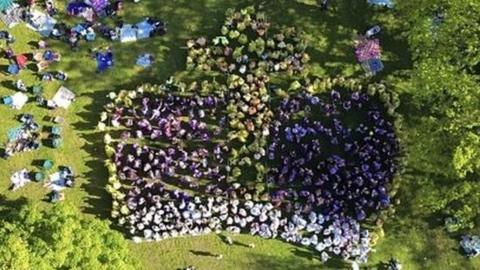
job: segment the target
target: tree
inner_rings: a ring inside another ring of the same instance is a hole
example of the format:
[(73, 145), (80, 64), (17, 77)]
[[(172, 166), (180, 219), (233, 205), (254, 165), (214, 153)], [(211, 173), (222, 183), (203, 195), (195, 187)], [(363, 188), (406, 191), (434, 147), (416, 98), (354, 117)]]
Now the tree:
[(6, 219), (0, 220), (0, 269), (14, 269), (18, 270), (39, 269), (136, 269), (136, 263), (129, 255), (127, 243), (121, 234), (110, 229), (107, 223), (95, 219), (84, 217), (74, 208), (68, 205), (60, 204), (46, 210), (40, 210), (37, 205), (28, 204), (19, 210), (12, 210)]
[(430, 183), (424, 184), (422, 196), (425, 201), (421, 204), (430, 207), (424, 211), (441, 212), (456, 222), (458, 229), (471, 228), (472, 222), (480, 213), (475, 200), (471, 199), (477, 196), (478, 184), (472, 181), (470, 176), (478, 176), (480, 165), (480, 139), (478, 135), (480, 128), (480, 86), (479, 82), (480, 52), (477, 48), (480, 46), (480, 2), (475, 0), (460, 0), (456, 1), (440, 0), (404, 0), (397, 3), (398, 18), (405, 30), (414, 62), (414, 66), (408, 83), (413, 100), (420, 114), (414, 119), (410, 116), (410, 125), (413, 132), (409, 132), (409, 162), (414, 169), (430, 174)]

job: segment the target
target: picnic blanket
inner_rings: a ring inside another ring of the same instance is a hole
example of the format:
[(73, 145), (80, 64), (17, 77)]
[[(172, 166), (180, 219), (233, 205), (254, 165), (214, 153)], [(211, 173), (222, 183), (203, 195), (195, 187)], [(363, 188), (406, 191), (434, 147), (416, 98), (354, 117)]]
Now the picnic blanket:
[(23, 169), (19, 171), (14, 173), (11, 177), (10, 179), (12, 183), (13, 187), (12, 191), (13, 190), (14, 191), (24, 186), (28, 183), (31, 182), (28, 172), (26, 169)]
[(137, 32), (135, 28), (130, 24), (125, 24), (120, 30), (120, 40), (122, 43), (129, 42), (133, 42), (137, 40)]
[(151, 34), (154, 29), (153, 25), (152, 25), (147, 21), (145, 20), (141, 22), (136, 24), (137, 32), (137, 39), (144, 39), (149, 38)]
[(360, 42), (356, 47), (356, 51), (355, 51), (358, 62), (362, 62), (375, 58), (379, 59), (381, 55), (381, 51), (380, 44), (378, 39), (365, 39)]
[(20, 126), (20, 127), (9, 129), (7, 133), (7, 137), (9, 142), (13, 142), (20, 138), (22, 133), (23, 133), (23, 127)]

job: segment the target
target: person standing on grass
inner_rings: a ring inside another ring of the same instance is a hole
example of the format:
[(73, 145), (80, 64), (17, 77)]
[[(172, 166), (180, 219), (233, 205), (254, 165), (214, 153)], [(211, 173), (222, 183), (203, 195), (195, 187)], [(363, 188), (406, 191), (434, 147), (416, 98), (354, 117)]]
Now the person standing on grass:
[(233, 241), (231, 237), (227, 236), (226, 237), (225, 239), (228, 245), (232, 245), (233, 243)]
[(69, 40), (70, 47), (72, 50), (76, 50), (77, 48), (78, 42), (78, 38), (76, 33), (74, 32), (73, 31), (70, 35)]
[(11, 33), (7, 32), (6, 38), (6, 42), (7, 46), (9, 46), (15, 42), (15, 38)]

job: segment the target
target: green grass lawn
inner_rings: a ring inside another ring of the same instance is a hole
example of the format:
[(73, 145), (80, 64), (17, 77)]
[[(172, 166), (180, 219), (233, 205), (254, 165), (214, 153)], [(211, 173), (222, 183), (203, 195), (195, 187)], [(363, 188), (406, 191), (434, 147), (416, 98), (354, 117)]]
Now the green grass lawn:
[[(219, 33), (225, 10), (230, 7), (242, 7), (259, 1), (207, 0), (144, 0), (136, 5), (127, 0), (123, 18), (124, 22), (137, 22), (145, 16), (162, 18), (168, 22), (169, 32), (165, 37), (157, 37), (134, 43), (114, 43), (115, 68), (103, 74), (96, 74), (94, 61), (88, 57), (88, 48), (107, 46), (107, 42), (101, 39), (91, 44), (81, 43), (79, 52), (71, 52), (66, 44), (49, 40), (50, 46), (62, 54), (62, 61), (51, 66), (50, 70), (64, 70), (70, 77), (66, 84), (79, 96), (68, 110), (49, 111), (31, 102), (19, 112), (4, 106), (0, 106), (0, 142), (5, 142), (7, 130), (19, 124), (14, 117), (21, 113), (33, 113), (41, 126), (52, 125), (43, 119), (48, 116), (63, 116), (66, 120), (63, 126), (64, 145), (59, 151), (44, 146), (38, 151), (20, 154), (6, 161), (0, 159), (0, 193), (3, 200), (13, 200), (23, 197), (49, 205), (45, 202), (47, 190), (39, 184), (31, 184), (13, 193), (8, 190), (11, 173), (23, 168), (36, 169), (33, 165), (36, 160), (51, 158), (58, 165), (71, 165), (78, 176), (76, 187), (66, 192), (66, 202), (78, 206), (84, 214), (108, 220), (111, 201), (104, 187), (107, 181), (107, 172), (103, 165), (104, 156), (102, 135), (95, 128), (108, 93), (122, 89), (131, 89), (144, 82), (160, 83), (170, 76), (186, 77), (185, 68), (185, 40), (203, 35), (211, 37)], [(379, 79), (400, 79), (401, 70), (408, 69), (411, 65), (406, 43), (399, 32), (398, 26), (389, 22), (391, 14), (373, 10), (360, 0), (335, 0), (329, 13), (323, 13), (310, 1), (272, 0), (267, 2), (265, 8), (274, 26), (282, 24), (298, 27), (306, 32), (309, 40), (312, 72), (319, 75), (361, 75), (361, 70), (353, 55), (352, 36), (356, 30), (363, 31), (372, 25), (381, 23), (383, 28), (381, 36), (386, 68)], [(144, 269), (175, 269), (193, 264), (200, 269), (337, 269), (349, 266), (335, 261), (327, 266), (322, 266), (315, 253), (277, 240), (264, 240), (241, 235), (233, 238), (242, 244), (230, 246), (225, 245), (216, 234), (194, 238), (180, 238), (157, 243), (131, 244), (132, 255), (140, 260)], [(370, 265), (374, 267), (393, 256), (398, 257), (406, 269), (480, 269), (480, 261), (466, 259), (460, 255), (458, 241), (446, 234), (437, 218), (422, 213), (420, 207), (422, 194), (417, 188), (417, 183), (427, 178), (423, 175), (407, 172), (399, 193), (401, 203), (397, 208), (397, 214), (385, 224), (385, 238), (380, 241), (371, 257)], [(34, 51), (33, 42), (39, 41), (38, 35), (20, 24), (11, 31), (17, 39), (13, 47), (16, 53), (28, 53)], [(157, 61), (152, 69), (142, 70), (134, 65), (137, 56), (143, 52), (154, 53)], [(18, 78), (0, 73), (0, 96), (13, 94), (12, 81)], [(40, 82), (40, 78), (32, 71), (23, 71), (19, 77), (30, 86)], [(59, 86), (56, 82), (43, 83), (47, 96), (51, 97)], [(221, 253), (225, 256), (222, 260), (200, 255), (197, 252)], [(0, 69), (5, 72), (7, 63), (3, 58), (0, 62)], [(255, 242), (256, 248), (252, 249), (241, 245)], [(403, 103), (403, 110), (408, 112), (408, 103)], [(407, 126), (406, 133), (417, 128)], [(70, 25), (75, 20), (69, 19)]]

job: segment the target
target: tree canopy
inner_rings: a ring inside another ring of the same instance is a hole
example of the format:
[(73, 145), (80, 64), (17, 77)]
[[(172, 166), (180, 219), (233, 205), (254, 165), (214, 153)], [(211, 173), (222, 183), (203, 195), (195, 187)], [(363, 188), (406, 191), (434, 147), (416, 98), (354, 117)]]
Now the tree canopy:
[(425, 185), (422, 200), (426, 206), (432, 206), (428, 210), (435, 212), (440, 211), (449, 217), (454, 217), (455, 229), (472, 228), (474, 218), (479, 215), (474, 198), (480, 187), (478, 183), (472, 180), (478, 176), (480, 171), (480, 143), (478, 133), (480, 129), (480, 90), (479, 77), (480, 53), (478, 49), (480, 41), (480, 2), (473, 0), (448, 1), (444, 0), (426, 0), (420, 1), (409, 0), (397, 2), (398, 19), (402, 22), (408, 41), (414, 62), (409, 81), (409, 93), (418, 110), (417, 116), (409, 115), (412, 130), (409, 134), (409, 157), (412, 167), (430, 175), (435, 187), (430, 184)]
[(14, 269), (18, 270), (39, 269), (135, 269), (136, 263), (129, 254), (127, 243), (121, 234), (110, 229), (108, 223), (91, 218), (84, 217), (73, 207), (63, 204), (59, 204), (46, 210), (40, 210), (37, 205), (27, 204), (19, 210), (12, 210), (6, 218), (0, 221), (0, 269)]

